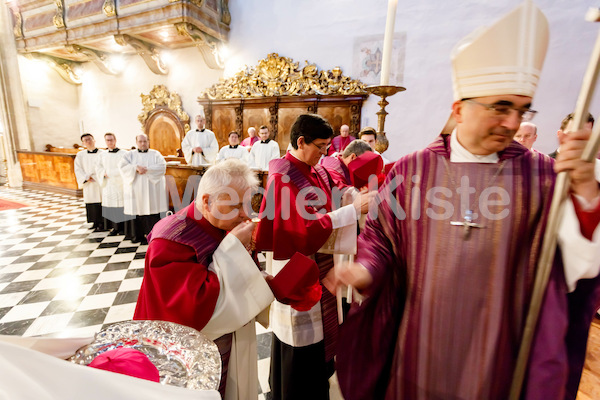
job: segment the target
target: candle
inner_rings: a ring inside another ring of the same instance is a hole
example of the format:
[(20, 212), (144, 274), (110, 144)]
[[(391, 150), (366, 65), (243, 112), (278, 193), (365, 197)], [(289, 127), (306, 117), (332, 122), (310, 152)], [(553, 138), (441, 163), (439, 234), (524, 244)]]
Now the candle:
[(397, 0), (388, 0), (388, 8), (386, 26), (383, 49), (381, 73), (380, 78), (380, 85), (384, 86), (389, 84), (389, 80), (391, 60), (391, 55), (393, 44), (394, 28), (395, 18), (396, 16)]

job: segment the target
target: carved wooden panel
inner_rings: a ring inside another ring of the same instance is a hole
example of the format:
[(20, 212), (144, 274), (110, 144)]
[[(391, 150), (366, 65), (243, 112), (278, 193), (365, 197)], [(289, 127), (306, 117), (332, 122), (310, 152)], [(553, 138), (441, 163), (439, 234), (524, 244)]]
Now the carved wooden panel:
[(165, 113), (157, 115), (150, 121), (149, 121), (147, 134), (150, 141), (150, 147), (159, 151), (163, 155), (177, 155), (177, 149), (181, 147), (182, 136), (180, 132), (181, 128), (178, 121), (174, 120), (173, 117)]
[(20, 163), (24, 183), (24, 187), (42, 189), (81, 196), (82, 194), (80, 189), (78, 189), (74, 171), (75, 154), (62, 154), (54, 152), (39, 152), (17, 151), (18, 159)]
[(288, 107), (279, 109), (278, 128), (278, 142), (280, 147), (281, 155), (285, 154), (290, 141), (290, 134), (291, 128), (296, 119), (299, 115), (307, 113), (306, 107)]
[(252, 126), (258, 129), (262, 125), (268, 126), (273, 139), (277, 141), (283, 155), (289, 143), (290, 129), (297, 116), (306, 113), (317, 113), (323, 116), (331, 123), (335, 134), (339, 134), (339, 128), (344, 124), (350, 125), (350, 133), (356, 136), (360, 129), (360, 114), (365, 95), (344, 96), (308, 96), (304, 97), (296, 96), (255, 98), (249, 99), (228, 99), (222, 100), (200, 99), (199, 103), (204, 106), (206, 117), (206, 126), (215, 132), (220, 146), (227, 145), (227, 134), (232, 130), (240, 131), (240, 114), (241, 116), (242, 138), (247, 137), (247, 129)]
[[(332, 126), (335, 134), (339, 134), (340, 127), (345, 124), (350, 126), (352, 121), (350, 109), (346, 106), (339, 105), (339, 106), (334, 105), (330, 106), (320, 104), (317, 113), (327, 119)], [(356, 134), (354, 136), (356, 136), (357, 132), (352, 132)]]
[(214, 132), (219, 144), (219, 148), (228, 144), (228, 133), (235, 130), (239, 132), (236, 121), (236, 111), (235, 107), (213, 109), (212, 118), (212, 127), (206, 126)]
[[(249, 127), (254, 127), (258, 133), (260, 126), (264, 125), (269, 126), (270, 114), (268, 108), (252, 108), (246, 107), (243, 111), (243, 138), (248, 137), (247, 131)], [(270, 132), (272, 133), (273, 129), (270, 128)]]

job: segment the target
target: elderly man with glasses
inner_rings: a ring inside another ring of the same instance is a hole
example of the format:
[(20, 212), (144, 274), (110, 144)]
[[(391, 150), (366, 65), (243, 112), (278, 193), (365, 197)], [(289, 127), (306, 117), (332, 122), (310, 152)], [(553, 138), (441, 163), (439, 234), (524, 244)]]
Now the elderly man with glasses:
[(449, 134), (440, 135), (429, 147), (401, 158), (393, 167), (377, 197), (378, 211), (370, 214), (359, 238), (356, 262), (338, 270), (332, 280), (358, 288), (367, 299), (353, 308), (341, 329), (336, 365), (341, 389), (347, 400), (374, 398), (399, 399), (508, 399), (511, 385), (550, 208), (556, 172), (568, 171), (572, 179), (570, 197), (559, 229), (559, 246), (535, 336), (521, 399), (554, 399), (575, 398), (585, 351), (586, 335), (600, 297), (600, 237), (597, 226), (600, 215), (600, 190), (594, 178), (594, 165), (580, 160), (583, 147), (591, 134), (588, 128), (570, 134), (556, 163), (538, 152), (532, 152), (512, 140), (521, 122), (533, 117), (532, 102), (548, 42), (548, 24), (542, 12), (530, 2), (525, 2), (492, 26), (466, 38), (455, 49), (452, 56), (454, 92), (452, 115), (457, 127)]

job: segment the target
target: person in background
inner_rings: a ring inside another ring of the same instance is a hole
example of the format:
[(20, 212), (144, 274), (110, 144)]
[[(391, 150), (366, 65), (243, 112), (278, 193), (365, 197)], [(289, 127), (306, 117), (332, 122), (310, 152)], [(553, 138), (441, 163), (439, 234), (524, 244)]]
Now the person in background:
[(249, 153), (250, 151), (252, 146), (255, 142), (259, 140), (258, 136), (257, 135), (255, 127), (251, 127), (247, 129), (248, 137), (242, 140), (241, 145), (242, 146), (246, 148)]
[(332, 140), (331, 145), (328, 151), (328, 155), (332, 155), (335, 153), (339, 153), (343, 152), (347, 145), (356, 139), (355, 137), (349, 134), (349, 126), (344, 124), (340, 128), (340, 135), (336, 136)]
[[(560, 151), (560, 147), (565, 140), (566, 136), (565, 132), (569, 131), (569, 124), (573, 118), (573, 113), (569, 113), (561, 122), (560, 128), (557, 132), (557, 135), (559, 146), (554, 152), (547, 154), (552, 158), (556, 159)], [(585, 128), (592, 129), (594, 124), (594, 118), (591, 113), (588, 113), (587, 119), (584, 125)]]
[(198, 129), (188, 131), (183, 140), (181, 146), (186, 161), (188, 165), (195, 166), (210, 164), (214, 164), (219, 148), (214, 132), (205, 128), (205, 118), (203, 114), (199, 114), (194, 118)]
[(82, 144), (87, 149), (77, 153), (74, 162), (74, 170), (79, 188), (83, 189), (83, 198), (86, 208), (87, 222), (92, 223), (92, 229), (96, 232), (105, 230), (101, 207), (102, 199), (102, 191), (101, 187), (98, 183), (97, 173), (97, 167), (100, 161), (100, 155), (104, 152), (96, 147), (94, 136), (88, 133), (84, 133), (81, 137)]
[(230, 158), (236, 158), (241, 160), (246, 161), (248, 154), (244, 147), (240, 146), (239, 134), (235, 131), (231, 131), (228, 136), (229, 145), (223, 146), (220, 150), (216, 158), (216, 163)]
[(260, 141), (255, 142), (249, 154), (248, 162), (250, 167), (264, 171), (267, 171), (269, 166), (269, 162), (274, 159), (280, 158), (280, 153), (279, 144), (275, 141), (271, 140), (269, 130), (267, 126), (264, 125), (260, 127), (259, 132)]
[(360, 131), (359, 135), (359, 139), (367, 143), (372, 149), (375, 153), (381, 156), (383, 161), (384, 161), (384, 165), (390, 164), (389, 160), (385, 158), (376, 150), (377, 138), (377, 133), (375, 129), (371, 127), (365, 127)]
[(104, 137), (107, 147), (107, 151), (101, 153), (97, 171), (98, 182), (102, 189), (102, 214), (111, 230), (109, 236), (124, 234), (124, 224), (125, 218), (123, 210), (123, 183), (118, 165), (126, 151), (116, 147), (117, 141), (114, 133), (106, 133)]
[(156, 150), (149, 148), (149, 141), (147, 135), (141, 134), (136, 137), (137, 150), (133, 150), (126, 153), (119, 162), (118, 166), (124, 183), (124, 214), (129, 217), (125, 227), (126, 238), (131, 236), (131, 242), (147, 244), (146, 236), (151, 232), (153, 225), (161, 219), (161, 213), (165, 213), (168, 209), (165, 174), (166, 170), (166, 162), (163, 156)]
[(522, 122), (519, 128), (514, 137), (514, 140), (518, 142), (528, 149), (533, 151), (532, 147), (537, 138), (537, 126), (530, 122)]

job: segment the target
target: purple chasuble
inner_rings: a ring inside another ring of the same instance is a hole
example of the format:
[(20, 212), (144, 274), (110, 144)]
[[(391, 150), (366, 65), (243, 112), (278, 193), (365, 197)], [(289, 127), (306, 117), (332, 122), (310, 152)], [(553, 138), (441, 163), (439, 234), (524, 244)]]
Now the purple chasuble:
[[(378, 216), (370, 216), (360, 237), (357, 260), (370, 271), (374, 279), (366, 301), (360, 306), (355, 304), (340, 331), (336, 366), (341, 389), (346, 399), (507, 399), (524, 325), (554, 186), (553, 162), (542, 154), (528, 151), (514, 142), (501, 152), (498, 164), (450, 163), (450, 139), (446, 134), (424, 149), (404, 157), (394, 165), (378, 195)], [(558, 251), (537, 331), (524, 393), (527, 399), (563, 399), (568, 372), (567, 351), (564, 338), (568, 328), (567, 293)], [(463, 222), (467, 208), (473, 211), (473, 222), (484, 226), (472, 229), (465, 240), (463, 226), (455, 226), (450, 222)], [(461, 194), (456, 190), (463, 185)]]

